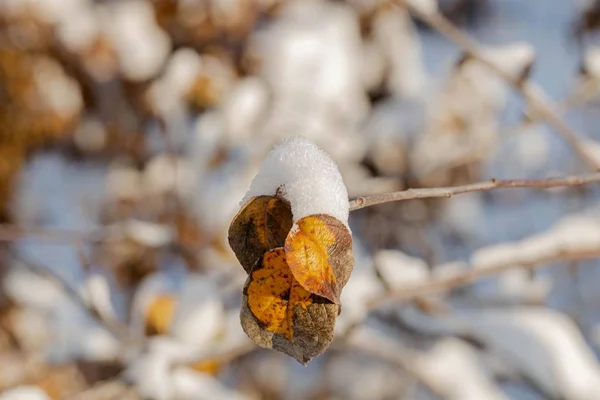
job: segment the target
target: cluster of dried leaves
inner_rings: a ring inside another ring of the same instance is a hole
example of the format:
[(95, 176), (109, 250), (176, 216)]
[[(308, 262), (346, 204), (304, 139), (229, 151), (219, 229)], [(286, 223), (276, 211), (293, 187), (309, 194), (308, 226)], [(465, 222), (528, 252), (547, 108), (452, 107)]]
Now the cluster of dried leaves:
[(287, 354), (304, 364), (323, 352), (333, 340), (335, 320), (341, 309), (340, 294), (349, 278), (354, 264), (351, 235), (343, 223), (333, 217), (324, 214), (307, 216), (294, 223), (290, 206), (286, 200), (275, 196), (258, 196), (249, 200), (241, 209), (232, 222), (229, 231), (229, 242), (238, 259), (248, 275), (243, 291), (241, 318), (243, 330), (261, 347), (272, 348)]

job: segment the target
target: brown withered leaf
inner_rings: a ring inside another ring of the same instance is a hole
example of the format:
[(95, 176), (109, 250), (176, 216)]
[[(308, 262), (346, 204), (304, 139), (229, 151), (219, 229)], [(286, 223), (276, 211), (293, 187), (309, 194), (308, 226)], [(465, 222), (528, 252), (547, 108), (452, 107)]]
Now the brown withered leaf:
[(249, 275), (244, 288), (241, 313), (241, 324), (246, 334), (260, 346), (277, 350), (293, 357), (300, 363), (305, 364), (316, 356), (324, 352), (333, 339), (335, 320), (340, 310), (339, 306), (320, 296), (308, 292), (295, 280), (287, 264), (284, 249), (280, 247), (267, 252), (259, 259)]
[(228, 237), (230, 246), (244, 269), (249, 273), (259, 258), (267, 251), (284, 245), (285, 239), (293, 224), (291, 208), (287, 202), (275, 196), (258, 196), (252, 198), (245, 204), (234, 218), (230, 226)]
[(342, 290), (349, 278), (354, 265), (351, 234), (344, 224), (335, 218), (325, 214), (317, 214), (302, 218), (294, 224), (285, 241), (284, 248), (288, 265), (294, 277), (302, 287), (312, 293), (326, 298), (335, 304), (340, 304), (339, 298)]

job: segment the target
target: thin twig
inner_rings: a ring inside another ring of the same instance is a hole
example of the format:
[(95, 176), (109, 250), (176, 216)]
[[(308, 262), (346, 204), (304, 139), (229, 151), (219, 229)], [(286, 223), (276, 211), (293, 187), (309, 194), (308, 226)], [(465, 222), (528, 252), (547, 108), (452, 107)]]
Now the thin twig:
[(12, 242), (27, 238), (34, 238), (41, 241), (48, 242), (66, 243), (73, 244), (82, 244), (100, 240), (106, 236), (102, 231), (88, 233), (74, 230), (55, 228), (51, 228), (31, 226), (25, 226), (10, 224), (0, 224), (0, 242)]
[(556, 129), (583, 160), (594, 170), (600, 170), (600, 162), (593, 157), (587, 150), (585, 145), (574, 131), (556, 115), (540, 88), (527, 81), (511, 76), (485, 57), (480, 51), (476, 42), (456, 27), (446, 18), (438, 12), (426, 12), (412, 5), (410, 1), (397, 0), (398, 4), (407, 7), (411, 13), (457, 45), (469, 56), (483, 64), (516, 89), (528, 102), (533, 109), (533, 112), (538, 114)]
[[(587, 78), (579, 84), (575, 91), (557, 103), (553, 111), (555, 115), (560, 116), (566, 113), (572, 109), (585, 103), (598, 93), (600, 86), (598, 80), (591, 78)], [(527, 119), (505, 129), (501, 133), (502, 137), (516, 133), (530, 126), (544, 121), (545, 120), (543, 116), (533, 110), (525, 110)]]
[(350, 212), (363, 208), (375, 205), (391, 202), (415, 199), (434, 198), (449, 198), (455, 195), (465, 193), (511, 188), (529, 188), (544, 189), (560, 187), (567, 187), (578, 186), (591, 183), (600, 182), (600, 172), (594, 173), (536, 180), (502, 180), (492, 179), (487, 181), (459, 186), (432, 188), (425, 188), (409, 189), (401, 191), (361, 197), (350, 201)]
[(390, 291), (368, 302), (367, 309), (372, 310), (376, 309), (385, 304), (392, 301), (397, 302), (405, 302), (414, 300), (429, 295), (447, 293), (459, 287), (467, 285), (477, 281), (482, 278), (493, 276), (510, 269), (517, 268), (527, 268), (531, 270), (542, 267), (551, 263), (569, 261), (576, 261), (600, 258), (600, 249), (583, 251), (579, 249), (559, 249), (553, 254), (547, 254), (541, 255), (537, 260), (531, 260), (526, 263), (520, 262), (515, 260), (486, 268), (470, 268), (463, 272), (452, 276), (436, 279), (425, 283), (403, 288), (399, 290)]

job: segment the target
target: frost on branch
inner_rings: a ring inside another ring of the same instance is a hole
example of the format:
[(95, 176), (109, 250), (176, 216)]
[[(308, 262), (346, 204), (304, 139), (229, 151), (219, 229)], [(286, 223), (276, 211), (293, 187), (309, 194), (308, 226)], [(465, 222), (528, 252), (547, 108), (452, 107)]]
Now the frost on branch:
[(284, 142), (268, 154), (243, 201), (241, 209), (235, 217), (229, 229), (229, 243), (243, 267), (249, 275), (244, 288), (241, 318), (243, 330), (260, 346), (282, 351), (304, 364), (323, 352), (332, 340), (336, 317), (340, 311), (340, 293), (348, 280), (354, 264), (351, 233), (348, 226), (349, 205), (347, 191), (337, 167), (330, 157), (315, 145), (303, 138), (293, 138)]

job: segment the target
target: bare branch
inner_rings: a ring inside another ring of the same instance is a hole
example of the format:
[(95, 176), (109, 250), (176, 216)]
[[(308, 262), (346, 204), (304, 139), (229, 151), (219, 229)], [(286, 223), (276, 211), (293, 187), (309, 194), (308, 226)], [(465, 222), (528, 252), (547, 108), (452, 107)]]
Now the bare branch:
[(583, 249), (564, 249), (559, 248), (552, 254), (541, 254), (536, 260), (529, 260), (526, 264), (517, 258), (516, 256), (514, 260), (505, 260), (503, 263), (484, 268), (480, 268), (473, 266), (461, 273), (447, 277), (434, 279), (425, 283), (390, 291), (383, 295), (370, 301), (367, 306), (368, 310), (373, 310), (391, 301), (398, 302), (412, 301), (422, 297), (434, 294), (440, 294), (449, 292), (459, 287), (467, 285), (476, 281), (482, 278), (493, 276), (510, 269), (517, 268), (527, 268), (532, 270), (555, 262), (576, 261), (600, 258), (600, 248), (595, 250)]
[(556, 115), (541, 89), (531, 83), (512, 76), (508, 74), (484, 56), (478, 48), (478, 44), (456, 27), (447, 19), (438, 12), (425, 12), (414, 6), (408, 1), (397, 0), (398, 4), (407, 7), (411, 13), (427, 24), (461, 48), (467, 55), (475, 59), (492, 70), (506, 82), (515, 88), (528, 102), (533, 109), (534, 113), (547, 120), (563, 137), (580, 157), (585, 162), (594, 170), (600, 170), (600, 162), (591, 155), (576, 133)]
[(375, 205), (397, 201), (416, 199), (433, 198), (449, 198), (458, 194), (510, 188), (527, 188), (546, 189), (550, 188), (578, 186), (591, 183), (600, 182), (600, 173), (592, 173), (588, 174), (535, 180), (502, 180), (492, 179), (487, 181), (459, 186), (448, 187), (411, 189), (390, 193), (380, 194), (358, 198), (350, 201), (350, 212), (363, 208)]

